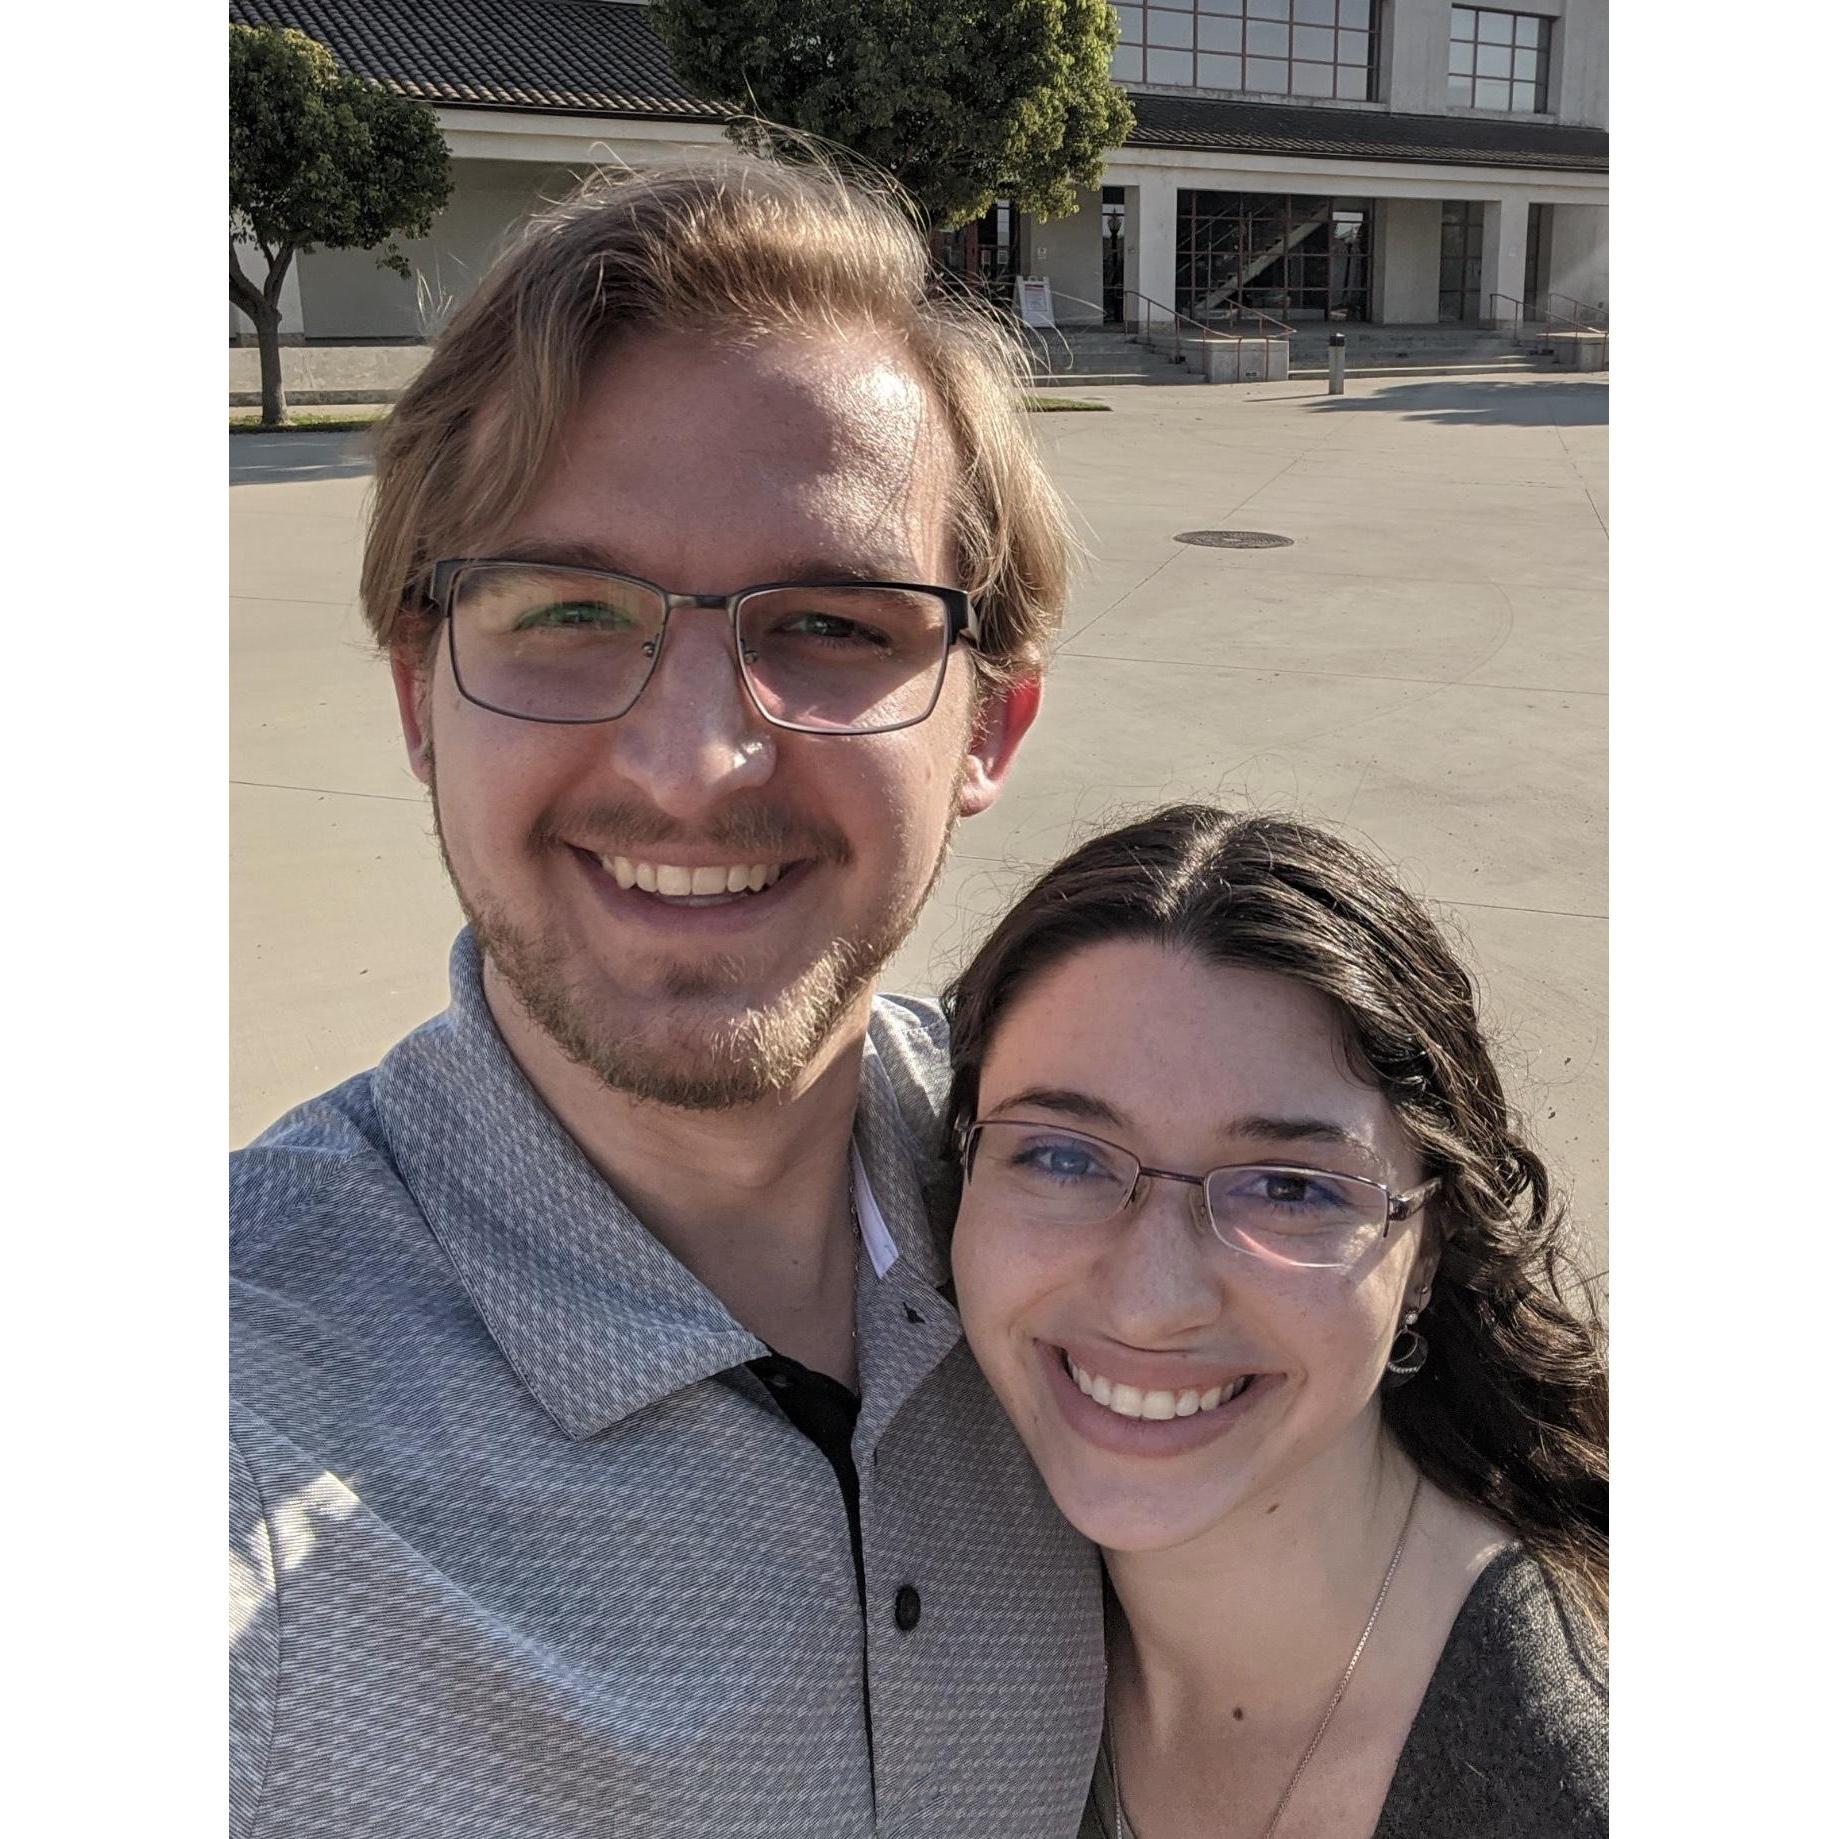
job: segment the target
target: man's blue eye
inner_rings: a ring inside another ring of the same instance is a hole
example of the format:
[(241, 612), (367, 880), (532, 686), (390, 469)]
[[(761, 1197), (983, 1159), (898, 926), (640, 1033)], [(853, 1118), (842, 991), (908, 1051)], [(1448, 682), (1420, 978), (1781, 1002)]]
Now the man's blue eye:
[(516, 630), (541, 630), (548, 629), (618, 631), (630, 629), (633, 623), (631, 617), (617, 608), (593, 602), (566, 602), (550, 604), (527, 612), (516, 621)]
[(776, 635), (814, 641), (833, 646), (859, 646), (885, 649), (887, 641), (881, 633), (859, 621), (839, 615), (816, 612), (810, 612), (786, 617), (775, 627)]

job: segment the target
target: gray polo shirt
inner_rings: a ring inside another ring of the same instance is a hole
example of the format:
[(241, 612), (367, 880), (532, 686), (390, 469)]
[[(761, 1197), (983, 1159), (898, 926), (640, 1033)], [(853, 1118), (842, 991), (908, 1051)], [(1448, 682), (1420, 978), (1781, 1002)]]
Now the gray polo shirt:
[(231, 1806), (233, 1835), (289, 1836), (730, 1836), (1067, 1839), (1076, 1832), (1100, 1731), (1103, 1667), (1096, 1560), (1057, 1513), (963, 1343), (920, 1177), (943, 1086), (944, 1025), (930, 1004), (878, 999), (864, 1058), (854, 1147), (888, 1233), (862, 1260), (857, 1301), (861, 1406), (853, 1447), (860, 1478), (866, 1614), (858, 1602), (848, 1524), (835, 1474), (744, 1363), (769, 1351), (639, 1224), (534, 1094), (501, 1041), (481, 995), (477, 949), (464, 933), (453, 951), (452, 1006), (361, 1076), (296, 1110), (232, 1160)]

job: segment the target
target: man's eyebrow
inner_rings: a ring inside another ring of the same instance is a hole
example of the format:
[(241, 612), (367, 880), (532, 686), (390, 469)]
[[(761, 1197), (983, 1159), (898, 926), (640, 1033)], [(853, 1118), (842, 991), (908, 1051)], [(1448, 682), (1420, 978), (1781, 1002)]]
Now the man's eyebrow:
[[(594, 570), (649, 580), (629, 559), (591, 540), (556, 537), (534, 537), (509, 541), (494, 547), (491, 559)], [(888, 556), (850, 563), (820, 556), (795, 559), (764, 580), (792, 582), (842, 581), (847, 582), (905, 581), (916, 579), (911, 561)], [(675, 591), (696, 592), (701, 590), (690, 588)]]
[(1047, 1087), (1032, 1087), (1007, 1098), (994, 1109), (998, 1113), (1024, 1106), (1049, 1111), (1091, 1122), (1101, 1122), (1120, 1128), (1128, 1128), (1127, 1120), (1104, 1100), (1077, 1090)]

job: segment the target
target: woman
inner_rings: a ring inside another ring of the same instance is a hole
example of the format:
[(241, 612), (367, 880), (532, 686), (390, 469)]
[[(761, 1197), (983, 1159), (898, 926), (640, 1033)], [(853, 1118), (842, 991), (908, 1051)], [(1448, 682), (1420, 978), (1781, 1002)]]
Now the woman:
[(1478, 1025), (1471, 982), (1424, 911), (1370, 860), (1297, 822), (1181, 806), (1094, 840), (1047, 873), (1002, 923), (947, 996), (955, 1060), (948, 1119), (966, 1177), (953, 1250), (957, 1293), (969, 1342), (1068, 1520), (1103, 1549), (1112, 1595), (1108, 1721), (1083, 1838), (1564, 1839), (1605, 1831), (1606, 1377), (1594, 1302), (1568, 1269), (1546, 1169), (1519, 1133)]

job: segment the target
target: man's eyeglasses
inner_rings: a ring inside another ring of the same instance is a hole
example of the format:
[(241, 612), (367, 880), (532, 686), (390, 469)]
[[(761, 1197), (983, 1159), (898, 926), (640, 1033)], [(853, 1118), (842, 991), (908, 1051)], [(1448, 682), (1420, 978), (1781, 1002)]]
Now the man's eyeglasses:
[(1438, 1185), (1437, 1178), (1396, 1195), (1377, 1180), (1302, 1167), (1271, 1164), (1230, 1165), (1195, 1175), (1146, 1167), (1131, 1151), (1083, 1133), (1034, 1123), (1000, 1120), (971, 1123), (959, 1135), (967, 1188), (1019, 1218), (1066, 1228), (1095, 1227), (1117, 1218), (1136, 1202), (1147, 1179), (1169, 1180), (1201, 1189), (1210, 1230), (1223, 1245), (1279, 1264), (1306, 1268), (1349, 1269), (1388, 1234), (1390, 1225), (1411, 1216)]
[(963, 590), (916, 584), (854, 581), (761, 584), (729, 595), (674, 594), (652, 583), (614, 573), (533, 562), (462, 558), (443, 560), (432, 566), (430, 600), (446, 622), (451, 661), (460, 693), (475, 704), (521, 720), (573, 724), (613, 721), (631, 710), (658, 665), (671, 613), (683, 607), (722, 608), (728, 615), (741, 681), (759, 714), (773, 726), (812, 734), (878, 734), (909, 727), (929, 717), (941, 693), (951, 647), (961, 636), (974, 646), (979, 636), (977, 612)]

